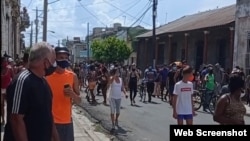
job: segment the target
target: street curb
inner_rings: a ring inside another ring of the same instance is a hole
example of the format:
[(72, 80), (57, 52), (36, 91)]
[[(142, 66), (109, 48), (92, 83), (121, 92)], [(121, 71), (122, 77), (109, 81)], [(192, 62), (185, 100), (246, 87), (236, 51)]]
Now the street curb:
[[(84, 127), (78, 127), (84, 130), (93, 141), (102, 141), (96, 134), (91, 131), (92, 130), (87, 129), (83, 126)], [(76, 115), (74, 115), (78, 113), (72, 112), (73, 118), (75, 123), (79, 125), (81, 123), (77, 120), (79, 119), (76, 119)], [(77, 104), (76, 108), (80, 107), (78, 105)], [(78, 108), (77, 110), (79, 110)]]
[(104, 129), (106, 134), (108, 134), (112, 136), (110, 139), (110, 141), (123, 141), (123, 140), (119, 138), (119, 137), (115, 135), (111, 135), (109, 131), (109, 129), (105, 128), (102, 123), (102, 121), (97, 119), (93, 116), (91, 114), (87, 109), (84, 108), (87, 108), (83, 106), (79, 104), (79, 105), (76, 106), (79, 107), (83, 110), (85, 111), (84, 114), (88, 119), (89, 117), (89, 120), (95, 123), (99, 123), (103, 129)]

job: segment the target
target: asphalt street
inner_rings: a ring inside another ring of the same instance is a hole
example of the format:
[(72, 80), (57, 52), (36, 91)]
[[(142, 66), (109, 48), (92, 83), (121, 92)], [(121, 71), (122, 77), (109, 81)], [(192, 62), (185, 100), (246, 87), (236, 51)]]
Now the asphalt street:
[[(172, 116), (172, 107), (167, 102), (163, 102), (157, 98), (153, 98), (153, 103), (143, 103), (139, 101), (140, 99), (138, 96), (136, 99), (136, 106), (131, 106), (129, 98), (127, 100), (123, 96), (122, 102), (122, 106), (121, 115), (119, 119), (119, 127), (115, 133), (120, 140), (127, 141), (169, 141), (169, 125), (176, 124), (176, 120)], [(85, 96), (83, 102), (81, 106), (94, 118), (100, 122), (105, 129), (110, 130), (111, 128), (110, 114), (110, 110), (109, 106), (106, 106), (102, 104), (103, 99), (101, 95), (96, 97), (98, 104), (96, 105), (91, 105), (86, 101), (85, 97), (86, 93), (81, 94)], [(205, 125), (218, 124), (213, 121), (211, 114), (201, 111), (197, 111), (198, 115), (194, 117), (194, 124), (201, 124)], [(250, 124), (250, 117), (245, 117), (246, 124)]]

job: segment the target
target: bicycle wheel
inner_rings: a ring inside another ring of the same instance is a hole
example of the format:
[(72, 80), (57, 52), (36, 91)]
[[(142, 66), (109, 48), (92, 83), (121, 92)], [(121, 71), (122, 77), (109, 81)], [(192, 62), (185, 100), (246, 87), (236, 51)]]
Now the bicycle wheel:
[(193, 104), (195, 104), (193, 106), (195, 111), (199, 110), (201, 107), (201, 95), (199, 91), (195, 90), (194, 91), (194, 92), (192, 96), (193, 100)]
[(217, 101), (217, 96), (212, 96), (209, 102), (209, 107), (208, 108), (211, 114), (215, 114), (214, 113)]

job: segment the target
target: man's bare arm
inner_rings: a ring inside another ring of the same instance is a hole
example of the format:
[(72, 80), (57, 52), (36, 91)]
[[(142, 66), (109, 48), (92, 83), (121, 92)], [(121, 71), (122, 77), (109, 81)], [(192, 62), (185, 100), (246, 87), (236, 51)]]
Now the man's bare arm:
[(11, 114), (10, 117), (10, 121), (12, 128), (13, 133), (16, 141), (28, 141), (27, 133), (26, 131), (26, 127), (24, 121), (24, 115), (18, 114)]

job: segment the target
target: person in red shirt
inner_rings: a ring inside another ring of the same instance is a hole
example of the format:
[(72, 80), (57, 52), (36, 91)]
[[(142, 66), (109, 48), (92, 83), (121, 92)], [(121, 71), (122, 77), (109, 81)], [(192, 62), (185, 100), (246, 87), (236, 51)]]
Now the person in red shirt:
[(1, 125), (3, 126), (5, 123), (5, 110), (4, 105), (5, 107), (6, 90), (10, 83), (13, 77), (14, 76), (13, 71), (11, 68), (7, 67), (8, 65), (7, 59), (4, 57), (2, 57), (1, 60)]

